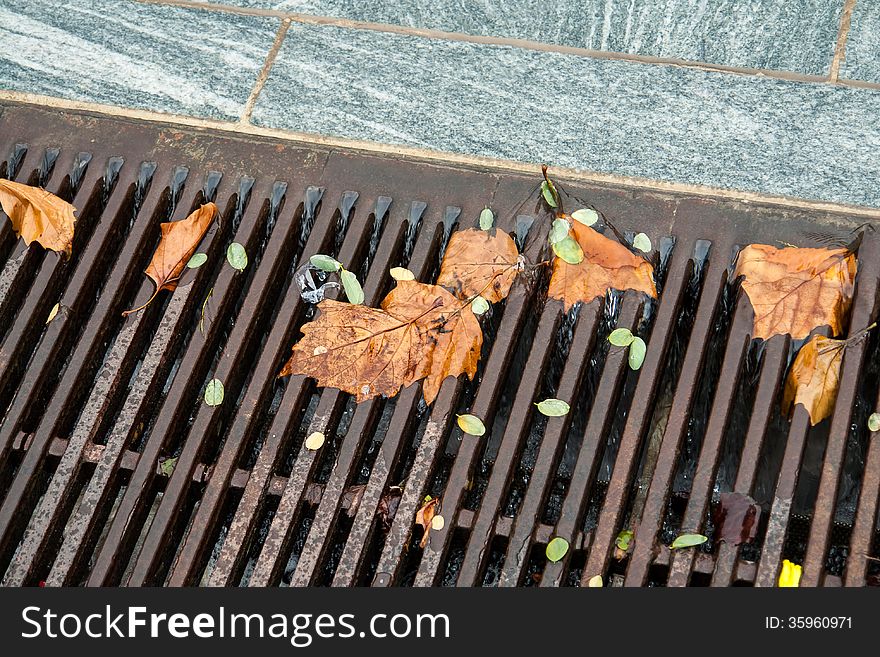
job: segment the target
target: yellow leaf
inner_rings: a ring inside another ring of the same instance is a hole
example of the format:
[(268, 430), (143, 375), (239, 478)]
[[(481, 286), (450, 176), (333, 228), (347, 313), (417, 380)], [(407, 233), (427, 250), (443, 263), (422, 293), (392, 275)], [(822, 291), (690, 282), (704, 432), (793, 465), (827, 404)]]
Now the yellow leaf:
[(70, 256), (76, 219), (74, 215), (76, 208), (71, 204), (41, 188), (14, 182), (0, 178), (0, 206), (9, 217), (15, 231), (27, 244), (36, 241), (46, 248)]

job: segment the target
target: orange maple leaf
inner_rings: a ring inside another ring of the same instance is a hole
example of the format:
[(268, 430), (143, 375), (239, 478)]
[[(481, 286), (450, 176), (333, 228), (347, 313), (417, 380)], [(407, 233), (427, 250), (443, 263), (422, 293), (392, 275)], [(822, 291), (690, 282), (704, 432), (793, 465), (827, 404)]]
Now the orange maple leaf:
[(35, 240), (45, 248), (70, 256), (76, 219), (74, 215), (76, 208), (71, 204), (41, 188), (23, 184), (0, 178), (0, 206), (9, 217), (15, 231), (28, 245)]
[(587, 303), (598, 297), (604, 296), (609, 289), (630, 289), (643, 292), (654, 299), (657, 295), (653, 274), (653, 268), (649, 262), (631, 252), (623, 245), (574, 220), (569, 234), (577, 241), (584, 253), (584, 259), (578, 264), (570, 264), (558, 257), (554, 258), (552, 274), (548, 289), (548, 297), (563, 300), (566, 311), (578, 302)]
[(481, 296), (491, 303), (499, 302), (507, 296), (521, 266), (521, 259), (515, 243), (508, 233), (498, 229), (487, 231), (476, 229), (468, 229), (456, 232), (451, 237), (442, 262), (437, 284), (448, 288), (461, 299), (468, 299), (477, 296)]
[(218, 212), (217, 207), (214, 203), (208, 203), (203, 205), (183, 220), (161, 224), (161, 240), (145, 273), (157, 285), (153, 295), (140, 307), (123, 312), (123, 316), (142, 310), (164, 289), (172, 291), (176, 289), (179, 279), (186, 264), (192, 256)]
[(744, 248), (738, 256), (734, 276), (744, 276), (742, 287), (751, 302), (755, 314), (753, 337), (767, 339), (774, 335), (789, 334), (795, 340), (806, 338), (816, 327), (829, 325), (833, 337), (841, 333), (851, 304), (857, 265), (856, 256), (846, 249), (804, 248), (776, 248), (768, 245), (754, 244)]
[(387, 295), (378, 309), (327, 299), (318, 304), (319, 316), (302, 327), (303, 337), (293, 348), (292, 356), (279, 375), (299, 374), (315, 378), (319, 385), (334, 387), (354, 395), (358, 402), (380, 395), (393, 396), (403, 387), (424, 379), (423, 392), (427, 403), (434, 401), (444, 378), (464, 373), (473, 379), (480, 355), (482, 332), (469, 304), (458, 299), (443, 287), (411, 281), (399, 281), (397, 286)]

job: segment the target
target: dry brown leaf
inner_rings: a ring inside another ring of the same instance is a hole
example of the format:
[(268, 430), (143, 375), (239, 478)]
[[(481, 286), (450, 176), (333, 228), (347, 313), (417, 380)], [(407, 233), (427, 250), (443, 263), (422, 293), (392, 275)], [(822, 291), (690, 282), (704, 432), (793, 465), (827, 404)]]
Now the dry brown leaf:
[(14, 182), (0, 178), (0, 206), (9, 217), (15, 231), (27, 244), (36, 241), (46, 248), (70, 256), (76, 219), (74, 215), (76, 208), (71, 204), (41, 188)]
[(604, 296), (609, 289), (625, 290), (630, 289), (643, 292), (656, 299), (657, 293), (653, 275), (653, 268), (649, 262), (631, 252), (623, 245), (574, 220), (569, 234), (577, 241), (584, 253), (584, 260), (577, 265), (570, 264), (558, 257), (554, 258), (553, 270), (548, 289), (548, 296), (563, 301), (566, 311), (578, 302), (587, 303), (598, 297)]
[(383, 301), (379, 309), (326, 299), (318, 304), (320, 315), (302, 327), (303, 337), (293, 348), (292, 356), (279, 375), (298, 374), (315, 378), (319, 385), (333, 387), (355, 395), (358, 402), (380, 395), (393, 396), (402, 388), (424, 378), (423, 391), (428, 404), (434, 400), (444, 378), (464, 373), (473, 379), (480, 355), (482, 331), (469, 305), (457, 299), (443, 287), (411, 281), (400, 281)]
[(216, 204), (210, 202), (203, 205), (183, 220), (161, 224), (161, 240), (145, 273), (155, 283), (156, 288), (150, 299), (140, 307), (123, 312), (123, 316), (142, 310), (156, 297), (161, 290), (175, 290), (184, 268), (194, 253), (218, 212)]
[(814, 335), (799, 351), (792, 365), (786, 380), (781, 408), (783, 414), (790, 415), (795, 404), (801, 403), (809, 413), (811, 424), (815, 425), (831, 415), (834, 409), (839, 385), (839, 375), (842, 356), (848, 341), (831, 339), (820, 335)]
[(422, 526), (424, 532), (419, 546), (424, 549), (427, 544), (432, 526), (432, 521), (436, 514), (439, 502), (439, 498), (432, 498), (427, 500), (417, 512), (415, 519), (416, 524)]
[(466, 229), (452, 234), (444, 256), (437, 284), (448, 288), (462, 300), (480, 296), (493, 303), (500, 301), (507, 296), (521, 266), (521, 260), (515, 243), (509, 234), (501, 230), (487, 231), (476, 229)]
[(817, 327), (828, 325), (834, 337), (840, 334), (851, 304), (857, 264), (855, 255), (845, 249), (803, 248), (777, 248), (767, 245), (755, 244), (744, 247), (737, 259), (735, 276), (744, 276), (742, 286), (754, 309), (754, 338), (768, 339), (774, 335), (789, 334), (796, 340), (805, 338)]

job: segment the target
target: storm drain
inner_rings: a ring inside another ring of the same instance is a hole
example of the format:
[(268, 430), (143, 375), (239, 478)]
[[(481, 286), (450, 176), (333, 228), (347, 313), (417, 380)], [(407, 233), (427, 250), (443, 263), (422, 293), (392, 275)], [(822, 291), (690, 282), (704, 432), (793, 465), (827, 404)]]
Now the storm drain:
[[(775, 585), (783, 558), (804, 564), (804, 585), (862, 585), (878, 580), (880, 447), (865, 425), (879, 400), (877, 336), (846, 349), (837, 405), (832, 418), (813, 428), (801, 407), (790, 420), (779, 415), (779, 393), (795, 344), (781, 336), (760, 345), (749, 340), (753, 312), (727, 271), (739, 247), (751, 243), (817, 245), (817, 240), (850, 240), (859, 222), (848, 216), (601, 186), (566, 185), (567, 191), (600, 208), (623, 231), (645, 231), (657, 247), (658, 301), (627, 291), (566, 311), (544, 297), (545, 281), (520, 277), (508, 298), (484, 317), (485, 346), (476, 379), (446, 379), (434, 404), (426, 406), (417, 386), (357, 405), (349, 396), (302, 377), (276, 378), (303, 324), (316, 313), (294, 280), (298, 267), (314, 252), (335, 256), (363, 280), (367, 304), (375, 305), (391, 288), (390, 267), (408, 267), (421, 280), (434, 280), (451, 231), (473, 226), (487, 204), (524, 250), (537, 253), (550, 226), (536, 208), (534, 178), (211, 132), (9, 104), (0, 117), (0, 175), (49, 189), (79, 208), (73, 255), (68, 261), (17, 240), (5, 218), (0, 225), (0, 566), (4, 585), (390, 585), (577, 586), (599, 573), (609, 583), (631, 585)], [(159, 223), (183, 217), (207, 200), (216, 202), (222, 215), (200, 246), (209, 262), (186, 273), (174, 294), (164, 293), (144, 311), (123, 319), (121, 311), (144, 303), (154, 288), (143, 272), (159, 240)], [(762, 507), (755, 539), (739, 548), (713, 540), (713, 515), (721, 492), (749, 494)], [(880, 241), (864, 226), (850, 327), (856, 332), (874, 320), (880, 270)], [(617, 325), (631, 327), (649, 343), (644, 366), (635, 372), (605, 338)], [(438, 496), (446, 525), (422, 547), (414, 516), (426, 495)], [(548, 422), (532, 404), (549, 396), (571, 400), (572, 411), (561, 421)], [(454, 418), (465, 411), (481, 417), (489, 429), (483, 439), (461, 434)], [(251, 262), (242, 273), (224, 264), (226, 248), (233, 240), (245, 246)], [(671, 551), (667, 546), (682, 532), (703, 532), (711, 539), (698, 549)], [(211, 408), (203, 400), (204, 385), (215, 377), (225, 383), (225, 403)], [(562, 561), (547, 562), (545, 544), (558, 535), (572, 545)], [(328, 437), (319, 452), (302, 445), (313, 430)], [(623, 530), (634, 532), (628, 555), (614, 554)]]

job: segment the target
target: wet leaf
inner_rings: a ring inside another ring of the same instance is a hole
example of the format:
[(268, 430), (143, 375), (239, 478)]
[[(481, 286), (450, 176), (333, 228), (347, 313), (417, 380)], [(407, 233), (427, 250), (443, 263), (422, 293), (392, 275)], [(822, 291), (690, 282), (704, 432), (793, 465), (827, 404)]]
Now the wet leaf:
[(867, 423), (868, 427), (871, 432), (875, 432), (880, 431), (880, 413), (875, 412), (870, 415)]
[(45, 323), (48, 325), (56, 316), (60, 308), (60, 303), (56, 303), (51, 309), (49, 314)]
[(342, 503), (346, 510), (346, 514), (349, 518), (353, 518), (356, 515), (366, 489), (366, 484), (364, 484), (350, 486), (344, 491)]
[(568, 237), (571, 225), (565, 219), (555, 219), (552, 223), (548, 238), (551, 245), (554, 245), (562, 241)]
[(572, 213), (571, 217), (585, 226), (592, 226), (599, 221), (599, 214), (595, 210), (584, 208), (585, 209), (580, 209)]
[(628, 347), (634, 341), (634, 336), (629, 328), (618, 328), (609, 333), (608, 340), (612, 345), (620, 347)]
[(29, 246), (34, 240), (45, 248), (70, 256), (76, 219), (74, 215), (76, 208), (71, 204), (41, 188), (23, 184), (0, 178), (0, 205), (11, 221), (14, 231)]
[(164, 290), (172, 291), (176, 289), (180, 276), (186, 264), (192, 256), (217, 214), (217, 206), (213, 203), (206, 203), (183, 220), (161, 224), (161, 240), (145, 273), (155, 284), (156, 288), (151, 298), (140, 307), (123, 312), (123, 316), (142, 310), (156, 297), (159, 291)]
[(472, 301), (471, 306), (472, 311), (476, 315), (481, 315), (489, 310), (489, 304), (483, 296), (478, 296)]
[(753, 337), (767, 340), (774, 335), (789, 334), (796, 340), (806, 338), (816, 327), (829, 326), (833, 336), (839, 335), (845, 323), (852, 299), (854, 282), (857, 266), (855, 255), (844, 249), (798, 248), (779, 248), (756, 244), (745, 247), (738, 256), (734, 276), (744, 276), (742, 287), (750, 300), (755, 313)]
[(569, 236), (552, 244), (553, 251), (557, 258), (570, 265), (577, 265), (583, 262), (584, 258), (584, 253), (581, 247), (576, 240)]
[(380, 498), (377, 508), (377, 513), (386, 531), (390, 529), (397, 512), (403, 492), (399, 486), (390, 486)]
[(621, 531), (615, 539), (615, 550), (614, 557), (618, 560), (625, 558), (631, 547), (634, 534), (632, 530), (627, 529)]
[(508, 233), (498, 229), (492, 233), (474, 229), (453, 232), (448, 244), (437, 280), (437, 284), (446, 287), (461, 299), (469, 299), (478, 295), (493, 303), (500, 301), (506, 297), (521, 267), (519, 253), (515, 243)]
[(555, 187), (552, 183), (545, 180), (541, 184), (541, 193), (546, 203), (552, 208), (557, 208), (558, 206), (556, 198), (556, 192)]
[(355, 274), (343, 268), (340, 272), (340, 278), (347, 298), (350, 303), (356, 305), (362, 304), (364, 300), (364, 292)]
[(445, 525), (445, 521), (442, 515), (435, 515), (432, 519), (431, 524), (431, 528), (435, 531), (439, 531), (443, 529)]
[(755, 500), (748, 496), (737, 492), (721, 493), (719, 503), (716, 508), (713, 517), (715, 528), (715, 541), (723, 541), (732, 545), (738, 545), (752, 541), (756, 535), (760, 513), (760, 509)]
[(560, 561), (567, 553), (569, 549), (569, 545), (568, 541), (560, 537), (554, 537), (547, 545), (545, 550), (547, 559), (553, 563)]
[(629, 347), (628, 360), (629, 367), (633, 370), (638, 370), (641, 368), (646, 356), (646, 344), (642, 338), (635, 336)]
[(783, 561), (781, 570), (778, 581), (778, 587), (799, 587), (799, 583), (802, 575), (802, 566), (785, 559)]
[(221, 381), (215, 378), (208, 382), (204, 394), (205, 403), (209, 406), (214, 407), (222, 404), (224, 397), (224, 387)]
[(633, 244), (634, 248), (643, 252), (648, 253), (652, 251), (652, 246), (650, 238), (644, 233), (640, 232), (634, 237)]
[(432, 526), (433, 519), (435, 516), (439, 502), (439, 498), (432, 498), (428, 497), (420, 509), (416, 512), (415, 522), (423, 528), (424, 532), (419, 546), (424, 549), (427, 544)]
[(570, 234), (578, 243), (584, 255), (583, 260), (577, 265), (563, 258), (554, 259), (552, 274), (548, 289), (548, 296), (563, 301), (566, 310), (579, 302), (587, 303), (598, 297), (602, 297), (611, 289), (625, 290), (630, 289), (642, 292), (655, 299), (657, 295), (651, 263), (632, 253), (624, 246), (579, 223), (574, 223)]
[(480, 228), (484, 231), (488, 231), (493, 227), (494, 223), (494, 214), (490, 208), (486, 207), (481, 213), (479, 217), (479, 224)]
[(471, 414), (463, 414), (457, 416), (457, 424), (464, 433), (475, 436), (484, 436), (486, 429), (481, 419)]
[(693, 547), (704, 543), (709, 539), (705, 536), (700, 534), (682, 534), (677, 537), (670, 546), (671, 549), (679, 549)]
[(602, 579), (601, 575), (592, 576), (588, 582), (588, 587), (604, 587), (603, 579)]
[(815, 334), (799, 351), (792, 364), (786, 379), (781, 408), (783, 414), (790, 415), (795, 404), (802, 404), (809, 413), (811, 425), (815, 425), (831, 415), (834, 409), (839, 385), (839, 379), (842, 356), (847, 343), (843, 340), (835, 340)]
[(157, 471), (160, 476), (171, 477), (175, 469), (179, 459), (179, 457), (174, 457), (172, 458), (159, 458)]
[(478, 322), (468, 304), (457, 299), (443, 287), (401, 280), (383, 301), (379, 309), (327, 299), (318, 304), (319, 316), (302, 327), (303, 337), (293, 348), (292, 357), (279, 375), (297, 374), (314, 377), (321, 386), (335, 387), (356, 396), (358, 402), (380, 395), (393, 396), (403, 387), (425, 378), (423, 390), (426, 401), (432, 403), (445, 377), (466, 374), (472, 379), (476, 371), (482, 343), (482, 333)]
[(393, 279), (399, 281), (410, 280), (415, 280), (415, 275), (408, 269), (401, 267), (394, 267), (389, 270), (390, 275)]
[(316, 254), (311, 256), (309, 260), (312, 265), (318, 269), (326, 272), (333, 273), (339, 271), (342, 266), (340, 262), (330, 256), (322, 254)]
[(233, 242), (228, 246), (226, 255), (227, 260), (233, 268), (241, 272), (245, 270), (248, 264), (248, 258), (244, 246), (237, 242)]
[(196, 253), (191, 257), (187, 263), (187, 268), (191, 269), (195, 269), (201, 266), (206, 262), (208, 258), (205, 253)]
[(569, 404), (562, 400), (550, 398), (542, 401), (536, 404), (539, 411), (544, 415), (550, 417), (558, 417), (566, 415), (570, 410)]

